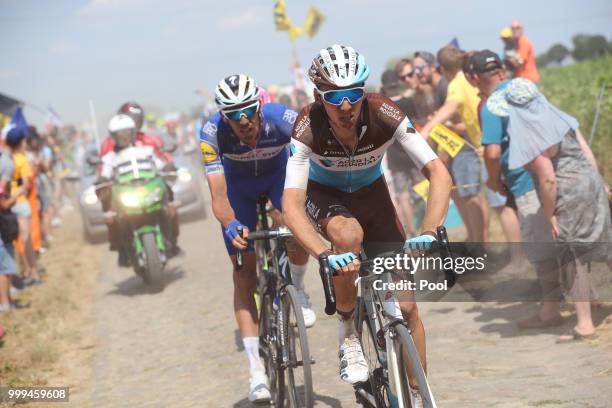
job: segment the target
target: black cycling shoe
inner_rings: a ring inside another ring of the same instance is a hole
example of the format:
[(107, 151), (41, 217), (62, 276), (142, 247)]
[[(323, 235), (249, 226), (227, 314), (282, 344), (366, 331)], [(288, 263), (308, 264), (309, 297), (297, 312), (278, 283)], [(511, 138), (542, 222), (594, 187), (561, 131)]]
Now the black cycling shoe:
[(130, 260), (130, 258), (127, 252), (121, 249), (118, 253), (118, 265), (121, 267), (128, 267), (131, 265)]

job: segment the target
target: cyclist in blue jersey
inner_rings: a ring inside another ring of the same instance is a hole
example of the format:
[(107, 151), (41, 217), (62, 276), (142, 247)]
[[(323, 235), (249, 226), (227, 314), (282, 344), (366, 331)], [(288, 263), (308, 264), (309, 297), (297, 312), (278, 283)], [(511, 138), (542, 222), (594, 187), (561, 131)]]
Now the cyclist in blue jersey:
[[(398, 106), (383, 95), (365, 93), (364, 86), (370, 72), (364, 58), (351, 47), (335, 45), (324, 49), (313, 59), (308, 75), (316, 87), (314, 91), (315, 102), (301, 110), (294, 127), (291, 144), (291, 157), (288, 162), (284, 198), (284, 214), (288, 225), (296, 238), (311, 255), (320, 257), (327, 253), (330, 266), (340, 273), (334, 280), (339, 321), (340, 375), (344, 381), (354, 384), (368, 380), (368, 369), (354, 328), (353, 319), (357, 291), (354, 283), (359, 267), (358, 255), (363, 246), (369, 257), (374, 256), (390, 244), (401, 243), (408, 249), (421, 249), (431, 246), (436, 236), (435, 230), (443, 221), (447, 211), (452, 182), (446, 168)], [(388, 147), (397, 140), (406, 152), (408, 157), (430, 181), (429, 197), (420, 235), (406, 241), (382, 174), (381, 160)], [(403, 315), (410, 327), (425, 368), (425, 335), (412, 292), (405, 292), (400, 303)], [(333, 253), (317, 233), (324, 235), (332, 244)]]
[[(226, 247), (233, 266), (234, 296), (234, 311), (250, 366), (250, 386), (249, 401), (262, 402), (270, 399), (269, 384), (262, 361), (259, 356), (258, 320), (254, 298), (257, 282), (255, 256), (252, 245), (247, 243), (248, 232), (255, 229), (257, 221), (257, 200), (261, 194), (267, 194), (276, 210), (280, 210), (290, 138), (297, 113), (283, 105), (274, 103), (261, 104), (259, 89), (252, 77), (242, 74), (228, 76), (219, 82), (215, 90), (215, 100), (219, 111), (204, 124), (200, 132), (200, 143), (209, 187), (211, 192), (213, 213), (220, 222)], [(308, 254), (296, 245), (296, 251), (289, 251), (290, 265), (293, 281), (298, 291), (306, 326), (311, 328), (316, 318), (304, 289), (304, 277)], [(239, 271), (236, 267), (236, 249), (244, 250), (243, 266)], [(245, 231), (242, 237), (238, 232), (241, 228)]]

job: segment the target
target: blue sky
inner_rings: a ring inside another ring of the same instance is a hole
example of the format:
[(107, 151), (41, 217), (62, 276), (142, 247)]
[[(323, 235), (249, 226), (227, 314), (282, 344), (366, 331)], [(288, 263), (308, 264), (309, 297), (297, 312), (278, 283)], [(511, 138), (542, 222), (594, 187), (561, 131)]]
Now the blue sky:
[[(94, 100), (102, 128), (106, 119), (126, 99), (167, 109), (188, 109), (203, 101), (195, 92), (196, 87), (211, 90), (220, 78), (235, 72), (251, 73), (261, 84), (290, 82), (291, 45), (285, 32), (275, 32), (272, 17), (273, 0), (228, 0), (215, 2), (198, 0), (0, 0), (0, 52), (0, 91), (44, 108), (50, 104), (66, 122), (88, 119), (88, 100)], [(364, 55), (372, 70), (371, 81), (378, 83), (386, 61), (391, 57), (419, 49), (435, 51), (456, 35), (464, 49), (501, 49), (497, 32), (516, 18), (522, 21), (538, 53), (556, 42), (571, 45), (571, 36), (577, 32), (598, 33), (612, 39), (612, 0), (517, 0), (502, 2), (487, 0), (460, 1), (362, 0), (305, 1), (287, 0), (287, 11), (294, 23), (301, 24), (311, 3), (328, 18), (314, 40), (303, 36), (296, 43), (297, 56), (306, 66), (319, 49), (333, 43), (350, 44)], [(26, 116), (39, 124), (43, 117), (31, 108), (26, 108)]]

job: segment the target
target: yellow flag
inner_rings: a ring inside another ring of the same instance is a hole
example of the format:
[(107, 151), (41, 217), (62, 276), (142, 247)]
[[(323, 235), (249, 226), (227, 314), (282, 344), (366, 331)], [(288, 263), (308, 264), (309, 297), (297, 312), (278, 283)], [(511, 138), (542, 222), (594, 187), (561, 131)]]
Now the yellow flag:
[(451, 157), (455, 157), (464, 145), (466, 141), (461, 137), (443, 125), (438, 123), (432, 130), (429, 135), (433, 140), (437, 142), (440, 147), (449, 153)]
[(291, 41), (293, 42), (303, 33), (303, 29), (300, 27), (295, 26), (291, 26), (289, 29), (289, 36)]
[(413, 186), (413, 190), (425, 201), (427, 201), (428, 197), (429, 187), (430, 182), (426, 179), (425, 179)]
[(312, 38), (316, 35), (320, 28), (320, 27), (325, 20), (325, 16), (321, 13), (313, 6), (311, 6), (307, 15), (304, 21), (303, 28), (306, 33)]
[(274, 19), (277, 32), (278, 31), (288, 31), (292, 28), (292, 24), (286, 13), (286, 7), (285, 0), (277, 0), (274, 9)]

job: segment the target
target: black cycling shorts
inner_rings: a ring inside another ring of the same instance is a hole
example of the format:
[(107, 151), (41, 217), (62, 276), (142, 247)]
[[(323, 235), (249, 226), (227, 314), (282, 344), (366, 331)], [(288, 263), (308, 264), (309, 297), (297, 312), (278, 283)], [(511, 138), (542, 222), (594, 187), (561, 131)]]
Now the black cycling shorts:
[(405, 240), (405, 235), (389, 193), (385, 180), (382, 176), (371, 184), (353, 193), (349, 193), (309, 180), (307, 188), (306, 213), (318, 232), (327, 237), (326, 228), (332, 217), (339, 216), (354, 218), (358, 221), (364, 232), (364, 246), (369, 257), (385, 251), (398, 250), (403, 244)]

